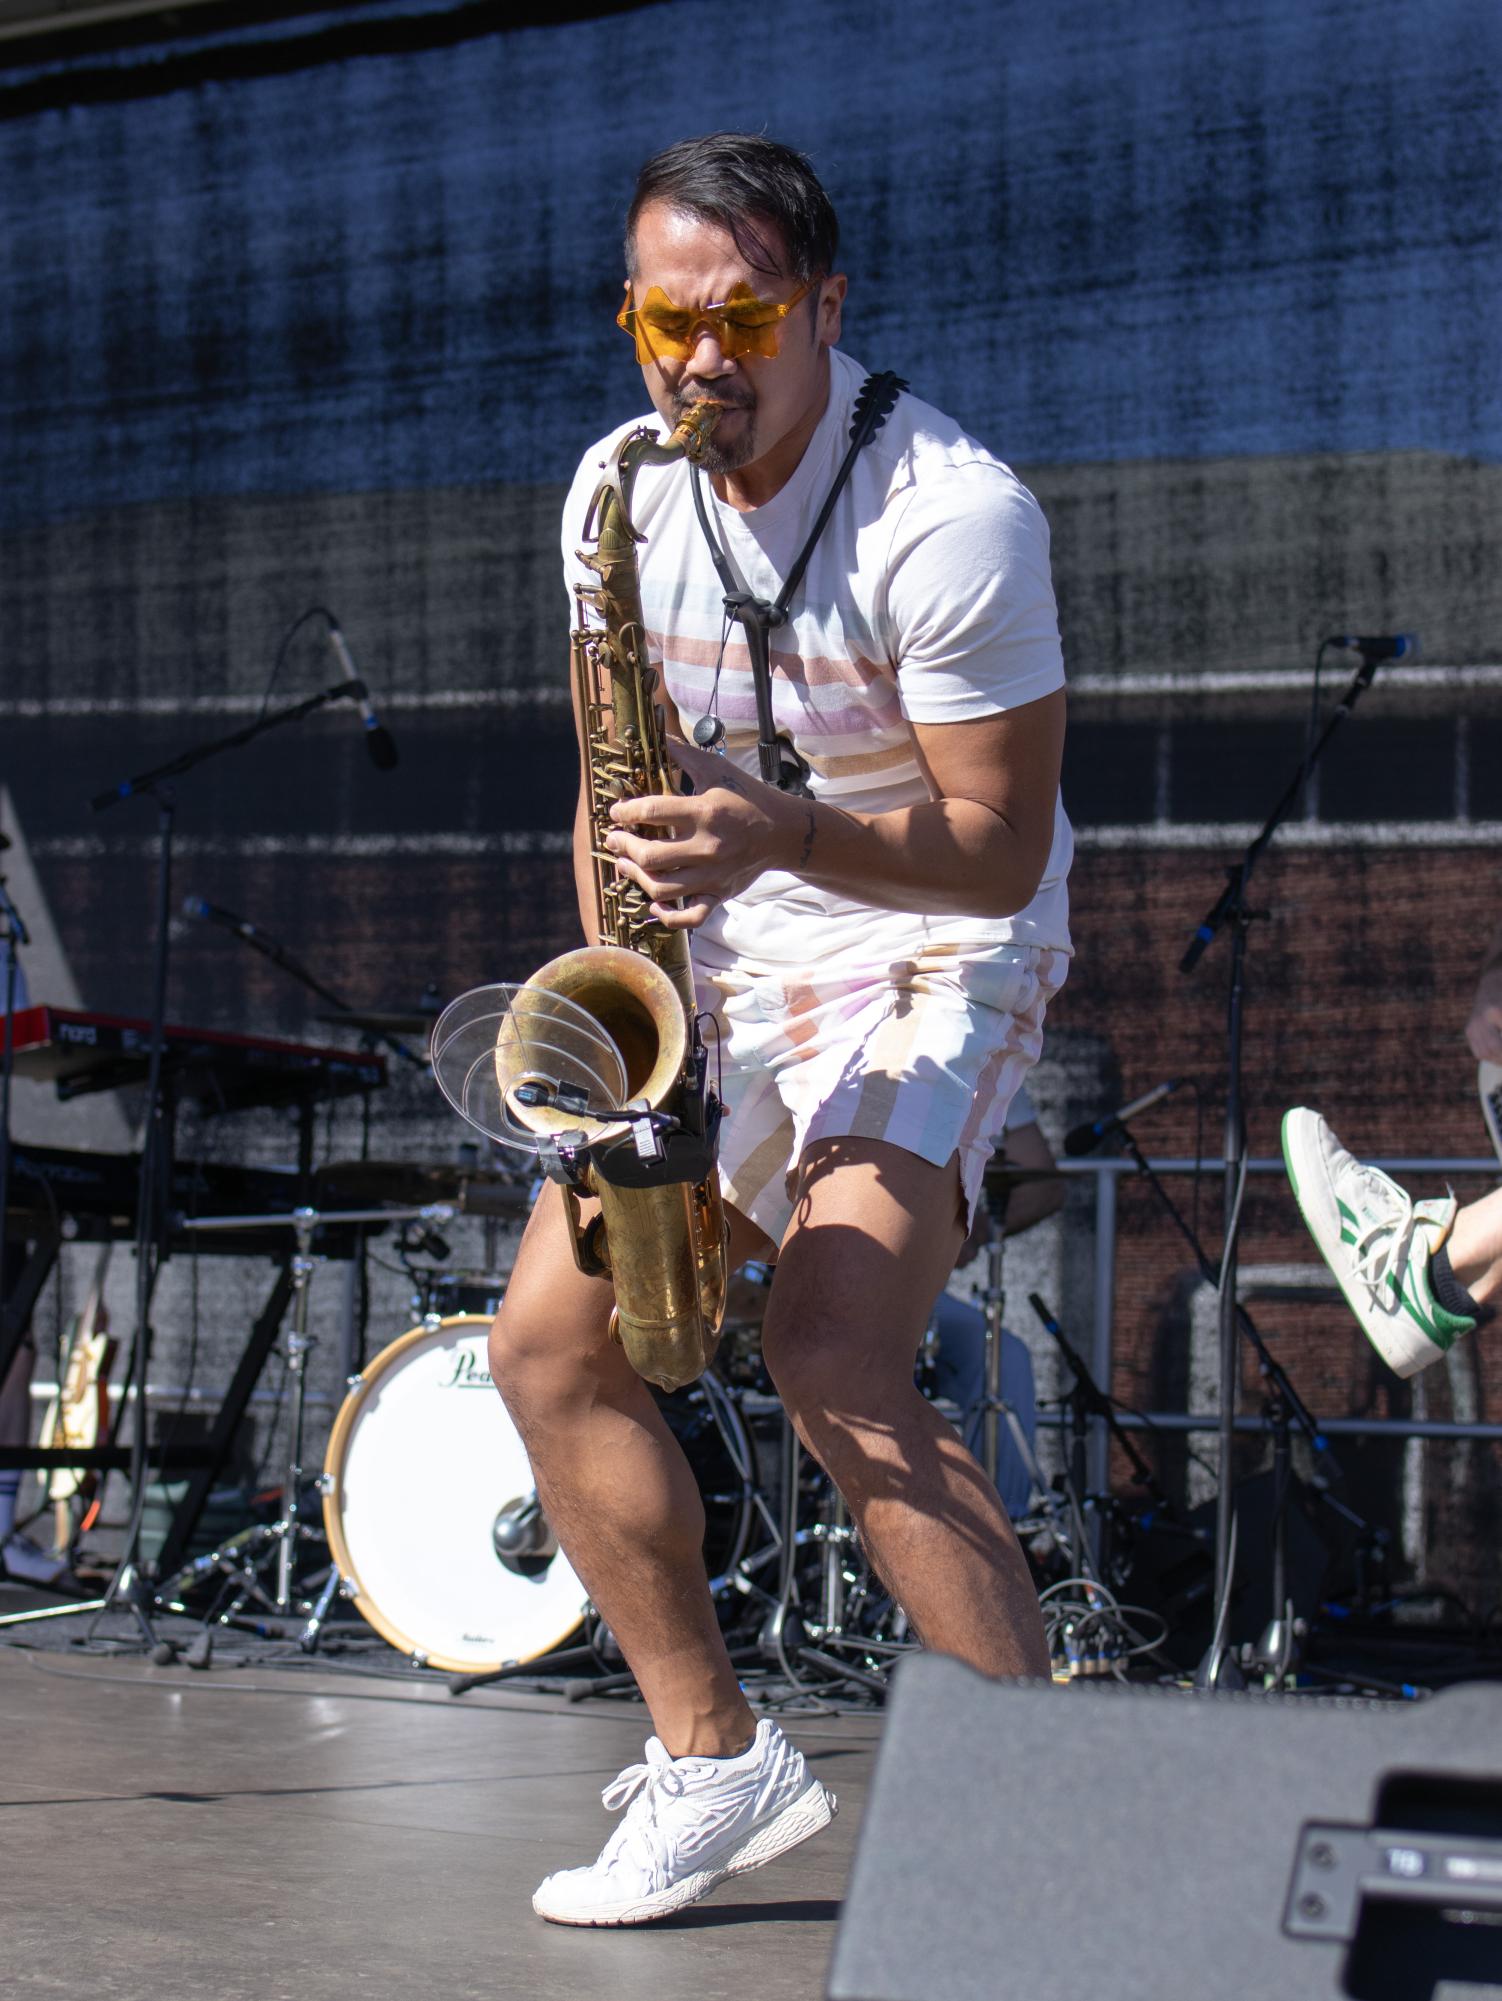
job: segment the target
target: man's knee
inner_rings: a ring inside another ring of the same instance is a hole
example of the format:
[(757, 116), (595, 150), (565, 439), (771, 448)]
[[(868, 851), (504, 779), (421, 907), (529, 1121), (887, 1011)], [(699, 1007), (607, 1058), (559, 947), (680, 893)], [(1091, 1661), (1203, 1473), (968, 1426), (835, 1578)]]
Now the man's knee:
[(551, 1390), (563, 1395), (605, 1346), (611, 1295), (607, 1282), (583, 1277), (574, 1264), (561, 1204), (553, 1200), (556, 1190), (547, 1189), (529, 1220), (502, 1303), (492, 1324), (488, 1347), (491, 1376), (508, 1403), (521, 1394), (544, 1396)]
[(530, 1397), (566, 1393), (590, 1370), (592, 1355), (604, 1332), (595, 1327), (593, 1314), (585, 1321), (547, 1305), (536, 1293), (508, 1294), (492, 1322), (488, 1344), (490, 1376), (507, 1401), (524, 1392)]
[(836, 1388), (835, 1372), (830, 1368), (828, 1346), (820, 1346), (808, 1338), (809, 1330), (797, 1324), (794, 1316), (776, 1316), (769, 1311), (762, 1328), (762, 1352), (767, 1371), (789, 1417), (797, 1423), (806, 1412), (817, 1413), (826, 1407), (830, 1393)]
[(864, 1453), (868, 1431), (891, 1420), (893, 1399), (913, 1390), (911, 1368), (887, 1382), (859, 1328), (826, 1321), (820, 1324), (769, 1314), (763, 1329), (763, 1358), (785, 1411), (806, 1446), (829, 1471)]

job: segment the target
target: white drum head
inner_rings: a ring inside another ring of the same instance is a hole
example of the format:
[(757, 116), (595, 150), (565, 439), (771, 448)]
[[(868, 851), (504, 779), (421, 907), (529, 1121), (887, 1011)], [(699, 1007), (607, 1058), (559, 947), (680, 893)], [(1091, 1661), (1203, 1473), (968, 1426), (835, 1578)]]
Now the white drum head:
[(497, 1553), (493, 1529), (502, 1510), (534, 1495), (528, 1456), (489, 1377), (486, 1350), (489, 1320), (463, 1314), (413, 1329), (376, 1355), (338, 1413), (326, 1456), (324, 1513), (329, 1542), (341, 1574), (357, 1588), (353, 1603), (374, 1629), (401, 1651), (448, 1670), (476, 1671), (534, 1658), (563, 1642), (581, 1623), (588, 1596), (561, 1552), (529, 1562), (527, 1576), (505, 1566)]

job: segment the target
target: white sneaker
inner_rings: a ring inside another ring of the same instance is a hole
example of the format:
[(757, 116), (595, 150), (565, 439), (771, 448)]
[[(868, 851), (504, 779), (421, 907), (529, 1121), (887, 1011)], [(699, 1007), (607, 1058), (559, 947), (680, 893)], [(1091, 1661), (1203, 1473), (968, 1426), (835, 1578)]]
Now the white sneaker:
[(1476, 1325), (1475, 1319), (1450, 1312), (1435, 1299), (1429, 1276), (1429, 1260), (1448, 1238), (1458, 1207), (1454, 1195), (1417, 1203), (1383, 1172), (1357, 1161), (1341, 1144), (1321, 1116), (1300, 1107), (1286, 1113), (1282, 1127), (1283, 1152), (1290, 1182), (1307, 1226), (1374, 1348), (1400, 1376), (1410, 1377), (1441, 1356)]
[(44, 1552), (20, 1532), (13, 1532), (0, 1547), (0, 1575), (11, 1581), (45, 1586), (55, 1583), (68, 1573), (68, 1564)]
[(763, 1866), (827, 1826), (837, 1810), (835, 1798), (808, 1771), (803, 1758), (771, 1719), (761, 1719), (750, 1749), (734, 1759), (672, 1758), (655, 1735), (647, 1741), (645, 1762), (625, 1769), (601, 1795), (607, 1809), (628, 1809), (594, 1864), (548, 1875), (533, 1897), (534, 1910), (554, 1923), (597, 1926), (634, 1924), (666, 1916), (699, 1900), (726, 1878)]

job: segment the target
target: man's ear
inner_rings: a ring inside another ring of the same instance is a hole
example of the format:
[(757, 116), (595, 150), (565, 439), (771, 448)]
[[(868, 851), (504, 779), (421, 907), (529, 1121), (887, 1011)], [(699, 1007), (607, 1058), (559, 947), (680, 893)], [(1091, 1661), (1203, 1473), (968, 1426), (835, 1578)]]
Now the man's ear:
[(821, 344), (832, 346), (838, 344), (841, 332), (843, 302), (847, 291), (847, 279), (845, 274), (837, 273), (824, 280), (821, 287), (816, 319), (816, 333)]

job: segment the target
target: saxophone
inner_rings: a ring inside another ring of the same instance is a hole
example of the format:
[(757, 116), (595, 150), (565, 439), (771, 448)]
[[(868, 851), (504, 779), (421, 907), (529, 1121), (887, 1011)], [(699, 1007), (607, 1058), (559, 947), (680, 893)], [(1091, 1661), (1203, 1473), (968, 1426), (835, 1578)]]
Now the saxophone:
[[(530, 1079), (510, 1023), (502, 1024), (494, 1056), (502, 1093), (515, 1121), (537, 1136), (544, 1168), (561, 1183), (576, 1264), (585, 1275), (610, 1277), (616, 1295), (610, 1330), (641, 1377), (669, 1392), (698, 1379), (713, 1357), (725, 1306), (727, 1232), (714, 1157), (720, 1107), (707, 1089), (707, 1060), (699, 1037), (687, 932), (667, 928), (651, 916), (649, 895), (619, 873), (604, 844), (612, 803), (629, 797), (676, 793), (644, 630), (630, 499), (637, 468), (701, 454), (721, 406), (701, 403), (688, 412), (664, 442), (648, 427), (633, 431), (616, 450), (591, 501), (583, 532), (596, 546), (579, 554), (599, 582), (575, 587), (580, 616), (571, 638), (571, 668), (584, 745), (583, 769), (600, 935), (597, 943), (552, 959), (533, 975), (526, 988), (582, 1010), (613, 1040), (625, 1064), (624, 1119), (588, 1135), (579, 1129), (579, 1102)], [(583, 1224), (579, 1198), (597, 1196), (601, 1213)], [(603, 624), (586, 623), (591, 609)]]

